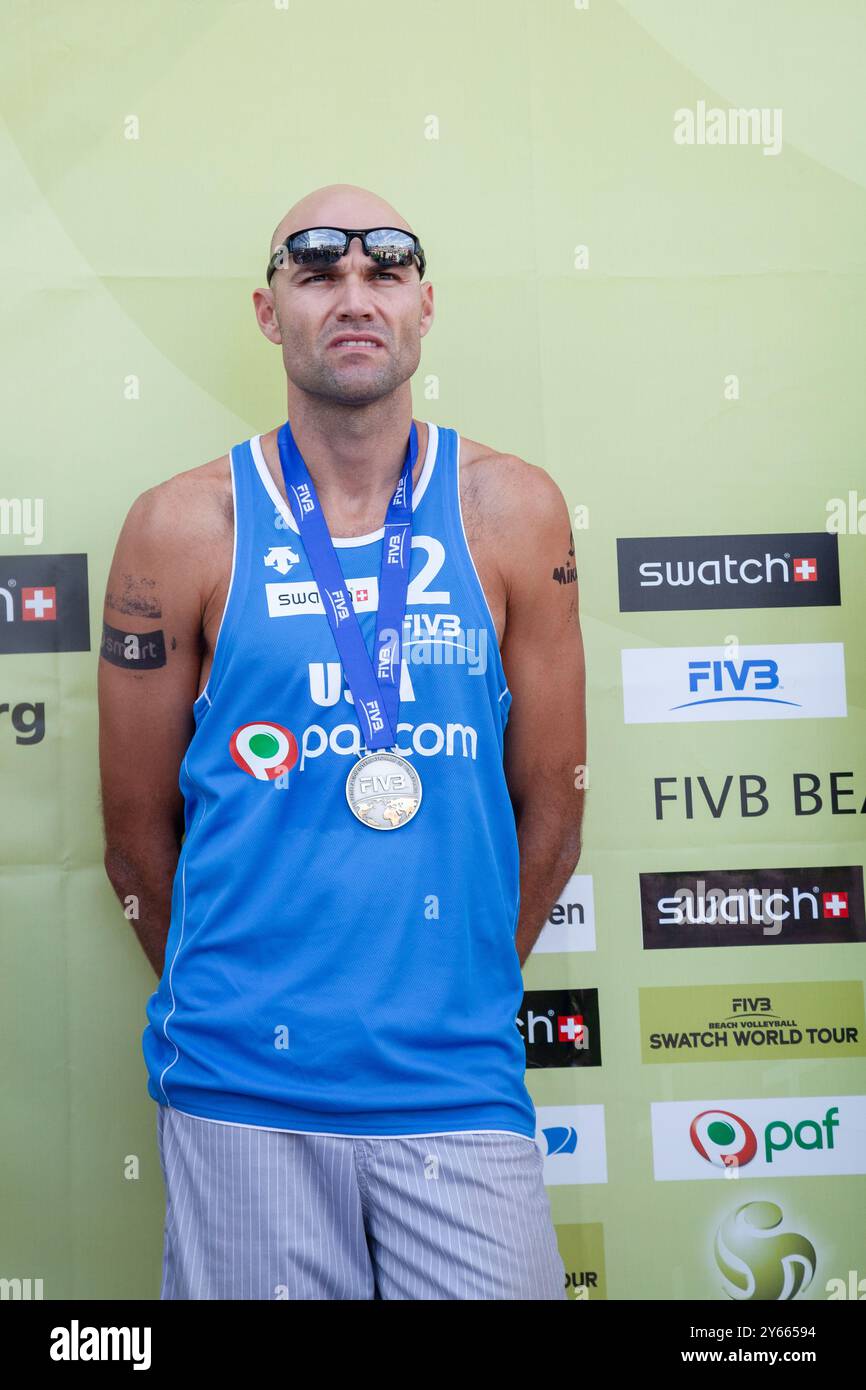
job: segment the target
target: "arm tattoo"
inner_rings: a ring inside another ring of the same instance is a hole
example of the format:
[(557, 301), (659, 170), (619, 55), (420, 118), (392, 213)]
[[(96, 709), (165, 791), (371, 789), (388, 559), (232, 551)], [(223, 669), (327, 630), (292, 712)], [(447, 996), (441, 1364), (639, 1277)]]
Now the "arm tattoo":
[(166, 653), (164, 635), (161, 629), (148, 633), (133, 633), (119, 630), (104, 622), (100, 655), (111, 664), (137, 671), (150, 670), (165, 666), (166, 662)]

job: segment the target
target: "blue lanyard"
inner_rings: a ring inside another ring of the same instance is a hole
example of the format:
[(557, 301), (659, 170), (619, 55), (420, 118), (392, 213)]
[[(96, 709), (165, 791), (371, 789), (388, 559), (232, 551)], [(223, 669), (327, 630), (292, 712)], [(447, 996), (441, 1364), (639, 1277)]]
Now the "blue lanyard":
[(390, 748), (397, 743), (402, 634), (411, 559), (413, 471), (418, 453), (417, 429), (413, 419), (406, 459), (386, 514), (380, 575), (377, 621), (374, 643), (375, 665), (368, 652), (353, 604), (311, 477), (287, 422), (278, 430), (278, 446), (287, 495), (320, 594), (368, 749)]

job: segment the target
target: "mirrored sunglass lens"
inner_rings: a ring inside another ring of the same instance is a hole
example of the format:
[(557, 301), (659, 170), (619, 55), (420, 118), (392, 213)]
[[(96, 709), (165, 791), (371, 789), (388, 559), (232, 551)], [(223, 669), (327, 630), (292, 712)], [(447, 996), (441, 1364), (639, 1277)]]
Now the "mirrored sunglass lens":
[(411, 263), (414, 253), (414, 243), (411, 237), (396, 229), (379, 229), (367, 233), (367, 244), (371, 255), (378, 263), (404, 265)]
[(328, 263), (338, 258), (345, 248), (345, 236), (333, 228), (317, 228), (308, 230), (295, 236), (292, 242), (293, 253), (297, 263), (305, 264), (317, 261)]

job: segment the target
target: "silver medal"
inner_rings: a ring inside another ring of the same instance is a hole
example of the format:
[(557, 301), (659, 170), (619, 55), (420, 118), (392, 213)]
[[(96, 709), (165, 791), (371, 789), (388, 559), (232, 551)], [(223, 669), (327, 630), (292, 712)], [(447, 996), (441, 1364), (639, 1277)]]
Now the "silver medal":
[(406, 824), (418, 811), (422, 795), (421, 780), (415, 767), (402, 756), (386, 751), (369, 753), (354, 764), (346, 779), (346, 795), (351, 810), (362, 823), (377, 830), (392, 830)]

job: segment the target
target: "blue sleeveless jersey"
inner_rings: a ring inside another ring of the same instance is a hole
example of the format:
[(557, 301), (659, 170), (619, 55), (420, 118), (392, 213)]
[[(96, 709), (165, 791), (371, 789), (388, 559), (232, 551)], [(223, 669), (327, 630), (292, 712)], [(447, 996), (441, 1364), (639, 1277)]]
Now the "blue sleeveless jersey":
[[(397, 751), (416, 765), (423, 785), (420, 810), (395, 830), (375, 830), (355, 818), (346, 799), (346, 776), (366, 747), (297, 526), (265, 463), (258, 436), (230, 451), (235, 523), (232, 575), (208, 684), (193, 706), (195, 729), (178, 775), (185, 802), (185, 834), (174, 882), (164, 973), (148, 1004), (143, 1046), (151, 1098), (203, 1118), (310, 1133), (385, 1136), (487, 1129), (535, 1137), (535, 1110), (524, 1081), (526, 1051), (516, 1020), (524, 988), (514, 939), (519, 903), (519, 862), (515, 820), (503, 769), (503, 733), (511, 702), (490, 610), (469, 550), (460, 509), (458, 433), (429, 423), (428, 449), (414, 493), (413, 535), (403, 645)], [(334, 542), (369, 652), (374, 645), (382, 530)]]

